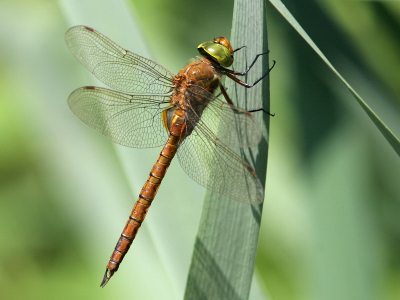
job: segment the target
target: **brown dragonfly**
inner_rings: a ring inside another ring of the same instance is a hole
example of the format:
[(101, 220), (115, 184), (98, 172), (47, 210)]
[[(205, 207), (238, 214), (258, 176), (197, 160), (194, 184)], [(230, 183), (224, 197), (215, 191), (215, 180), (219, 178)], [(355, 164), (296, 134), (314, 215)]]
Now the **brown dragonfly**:
[[(76, 90), (69, 96), (68, 103), (74, 114), (85, 123), (116, 143), (129, 147), (142, 148), (164, 146), (143, 187), (108, 263), (101, 287), (104, 287), (117, 270), (134, 239), (143, 221), (170, 164), (176, 152), (183, 169), (192, 179), (209, 189), (241, 202), (252, 204), (259, 204), (263, 202), (264, 196), (263, 188), (255, 172), (248, 163), (228, 147), (249, 147), (257, 145), (262, 137), (261, 129), (248, 111), (233, 106), (220, 79), (223, 74), (246, 87), (251, 87), (265, 77), (269, 71), (253, 84), (248, 84), (238, 79), (235, 75), (245, 75), (254, 64), (260, 53), (245, 72), (236, 72), (226, 68), (232, 65), (234, 52), (228, 40), (222, 37), (197, 46), (202, 58), (196, 59), (175, 75), (159, 64), (122, 48), (94, 29), (84, 26), (76, 26), (68, 30), (65, 37), (68, 46), (78, 60), (101, 81), (115, 90), (89, 86), (83, 87)], [(219, 87), (226, 103), (213, 95)]]

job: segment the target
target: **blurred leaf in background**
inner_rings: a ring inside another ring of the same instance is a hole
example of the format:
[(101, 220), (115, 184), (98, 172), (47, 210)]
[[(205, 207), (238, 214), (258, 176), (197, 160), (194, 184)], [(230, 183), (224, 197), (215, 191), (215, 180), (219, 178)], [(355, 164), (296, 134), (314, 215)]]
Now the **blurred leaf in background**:
[[(98, 287), (108, 258), (133, 204), (131, 188), (116, 151), (109, 141), (81, 124), (69, 110), (65, 100), (76, 87), (94, 84), (89, 74), (74, 58), (64, 43), (64, 32), (75, 23), (67, 16), (79, 14), (68, 9), (67, 1), (27, 0), (0, 2), (0, 261), (0, 287), (2, 299), (93, 299), (124, 297), (152, 299), (182, 299), (202, 203), (196, 194), (203, 191), (202, 187), (194, 187), (175, 161), (158, 195), (158, 199), (128, 256), (113, 282), (103, 290)], [(257, 262), (257, 278), (272, 299), (398, 299), (400, 295), (400, 192), (398, 184), (400, 177), (399, 158), (346, 89), (314, 52), (275, 9), (269, 4), (268, 19), (270, 58), (278, 62), (271, 75), (271, 111), (277, 115), (271, 119), (269, 163), (267, 189)], [(396, 1), (305, 1), (284, 1), (286, 6), (331, 62), (399, 138), (400, 132), (398, 69), (400, 3)], [(133, 29), (107, 23), (115, 16), (134, 16), (149, 49), (151, 57), (175, 73), (197, 54), (196, 45), (217, 36), (230, 36), (233, 1), (181, 1), (131, 0), (127, 6), (125, 1), (79, 1), (88, 8), (80, 13), (98, 20), (86, 25), (94, 27), (133, 52), (135, 40), (130, 39)], [(145, 151), (128, 149), (139, 165), (131, 165), (138, 173), (133, 189), (140, 188), (156, 158)], [(167, 226), (163, 215), (174, 216), (177, 222)], [(184, 202), (178, 212), (166, 204)], [(183, 194), (174, 187), (175, 182), (184, 182)], [(171, 242), (175, 234), (180, 242)]]
[[(273, 299), (395, 299), (399, 297), (397, 261), (399, 225), (397, 216), (399, 211), (399, 190), (396, 183), (400, 177), (400, 163), (397, 155), (347, 90), (304, 40), (303, 40), (272, 7), (269, 11), (269, 29), (271, 57), (279, 62), (271, 77), (271, 110), (278, 115), (271, 120), (270, 159), (267, 181), (267, 195), (261, 235), (257, 266), (260, 274)], [(390, 90), (377, 71), (372, 68), (373, 55), (365, 56), (365, 52), (378, 51), (380, 58), (394, 59), (391, 53), (400, 49), (377, 44), (373, 35), (382, 24), (388, 23), (386, 18), (381, 19), (374, 3), (367, 1), (285, 1), (285, 5), (316, 44), (345, 78), (393, 131), (395, 135), (400, 136), (398, 102), (400, 98)], [(380, 2), (391, 15), (397, 13), (399, 4), (394, 2)], [(396, 72), (398, 64), (392, 59), (390, 72)], [(400, 39), (398, 35), (393, 34), (388, 36), (391, 41)], [(361, 31), (364, 35), (364, 45), (360, 51)], [(359, 28), (355, 38), (353, 28)]]

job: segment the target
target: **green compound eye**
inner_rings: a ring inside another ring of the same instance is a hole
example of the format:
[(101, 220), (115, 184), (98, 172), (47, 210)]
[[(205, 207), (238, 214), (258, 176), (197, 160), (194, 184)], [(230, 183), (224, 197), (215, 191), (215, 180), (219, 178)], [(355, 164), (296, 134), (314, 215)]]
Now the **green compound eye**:
[(213, 59), (215, 61), (224, 67), (228, 67), (232, 65), (234, 59), (232, 54), (229, 49), (225, 46), (214, 42), (206, 42), (204, 43), (203, 43), (198, 46), (198, 50), (202, 56)]

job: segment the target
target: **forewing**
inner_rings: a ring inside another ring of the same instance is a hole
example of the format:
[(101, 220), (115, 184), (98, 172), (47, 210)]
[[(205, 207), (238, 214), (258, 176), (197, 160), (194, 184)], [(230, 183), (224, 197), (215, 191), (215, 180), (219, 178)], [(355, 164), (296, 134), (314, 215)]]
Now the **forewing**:
[(197, 109), (202, 102), (207, 106), (202, 113), (199, 122), (203, 123), (213, 134), (225, 144), (234, 147), (250, 147), (258, 145), (262, 137), (262, 132), (260, 127), (251, 114), (245, 110), (222, 101), (201, 87), (200, 86), (192, 85), (188, 90), (186, 96), (190, 98), (189, 102), (193, 110), (198, 115), (194, 118), (198, 120), (200, 114)]
[(191, 134), (184, 139), (178, 150), (178, 157), (181, 165), (185, 172), (195, 181), (209, 189), (220, 193), (228, 197), (241, 202), (255, 204), (259, 204), (263, 202), (264, 196), (263, 188), (257, 176), (251, 166), (237, 154), (217, 138), (214, 133), (201, 122), (196, 122), (195, 116), (188, 117), (190, 124), (195, 126)]
[(116, 143), (126, 146), (140, 148), (154, 147), (164, 145), (167, 140), (169, 135), (163, 125), (161, 113), (169, 104), (169, 96), (141, 95), (129, 95), (107, 89), (96, 87), (84, 87), (76, 90), (68, 97), (68, 105), (74, 114), (85, 123), (105, 136)]
[(118, 45), (100, 33), (91, 28), (84, 26), (76, 26), (69, 29), (65, 35), (65, 39), (68, 46), (77, 59), (103, 83), (112, 88), (125, 93), (134, 94), (165, 94), (171, 92), (173, 87), (173, 75), (166, 69), (157, 63), (128, 51)]

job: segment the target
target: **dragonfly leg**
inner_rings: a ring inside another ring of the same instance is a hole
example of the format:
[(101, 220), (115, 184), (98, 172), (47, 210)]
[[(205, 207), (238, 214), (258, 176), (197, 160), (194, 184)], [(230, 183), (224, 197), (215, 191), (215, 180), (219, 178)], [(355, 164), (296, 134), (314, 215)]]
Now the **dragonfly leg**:
[(258, 108), (260, 109), (249, 110), (248, 112), (252, 113), (253, 112), (263, 111), (265, 113), (273, 117), (275, 116), (275, 114), (271, 114), (271, 113), (267, 111), (262, 108)]
[(233, 105), (233, 104), (229, 96), (226, 91), (228, 89), (226, 88), (220, 83), (219, 85), (220, 87), (221, 92), (226, 100), (228, 104)]
[(268, 75), (272, 69), (275, 65), (276, 61), (274, 60), (273, 66), (260, 78), (253, 83), (254, 84), (249, 84), (242, 81), (233, 75), (241, 75), (239, 74), (235, 74), (238, 72), (235, 72), (230, 70), (228, 70), (232, 72), (226, 72), (226, 76), (233, 80), (239, 84), (247, 88), (250, 88), (254, 86)]
[(254, 65), (258, 58), (258, 57), (269, 53), (269, 51), (267, 51), (267, 52), (256, 55), (256, 57), (255, 58), (246, 71), (242, 72), (232, 71), (234, 70), (229, 70), (228, 72), (234, 75), (243, 76), (247, 74)]

